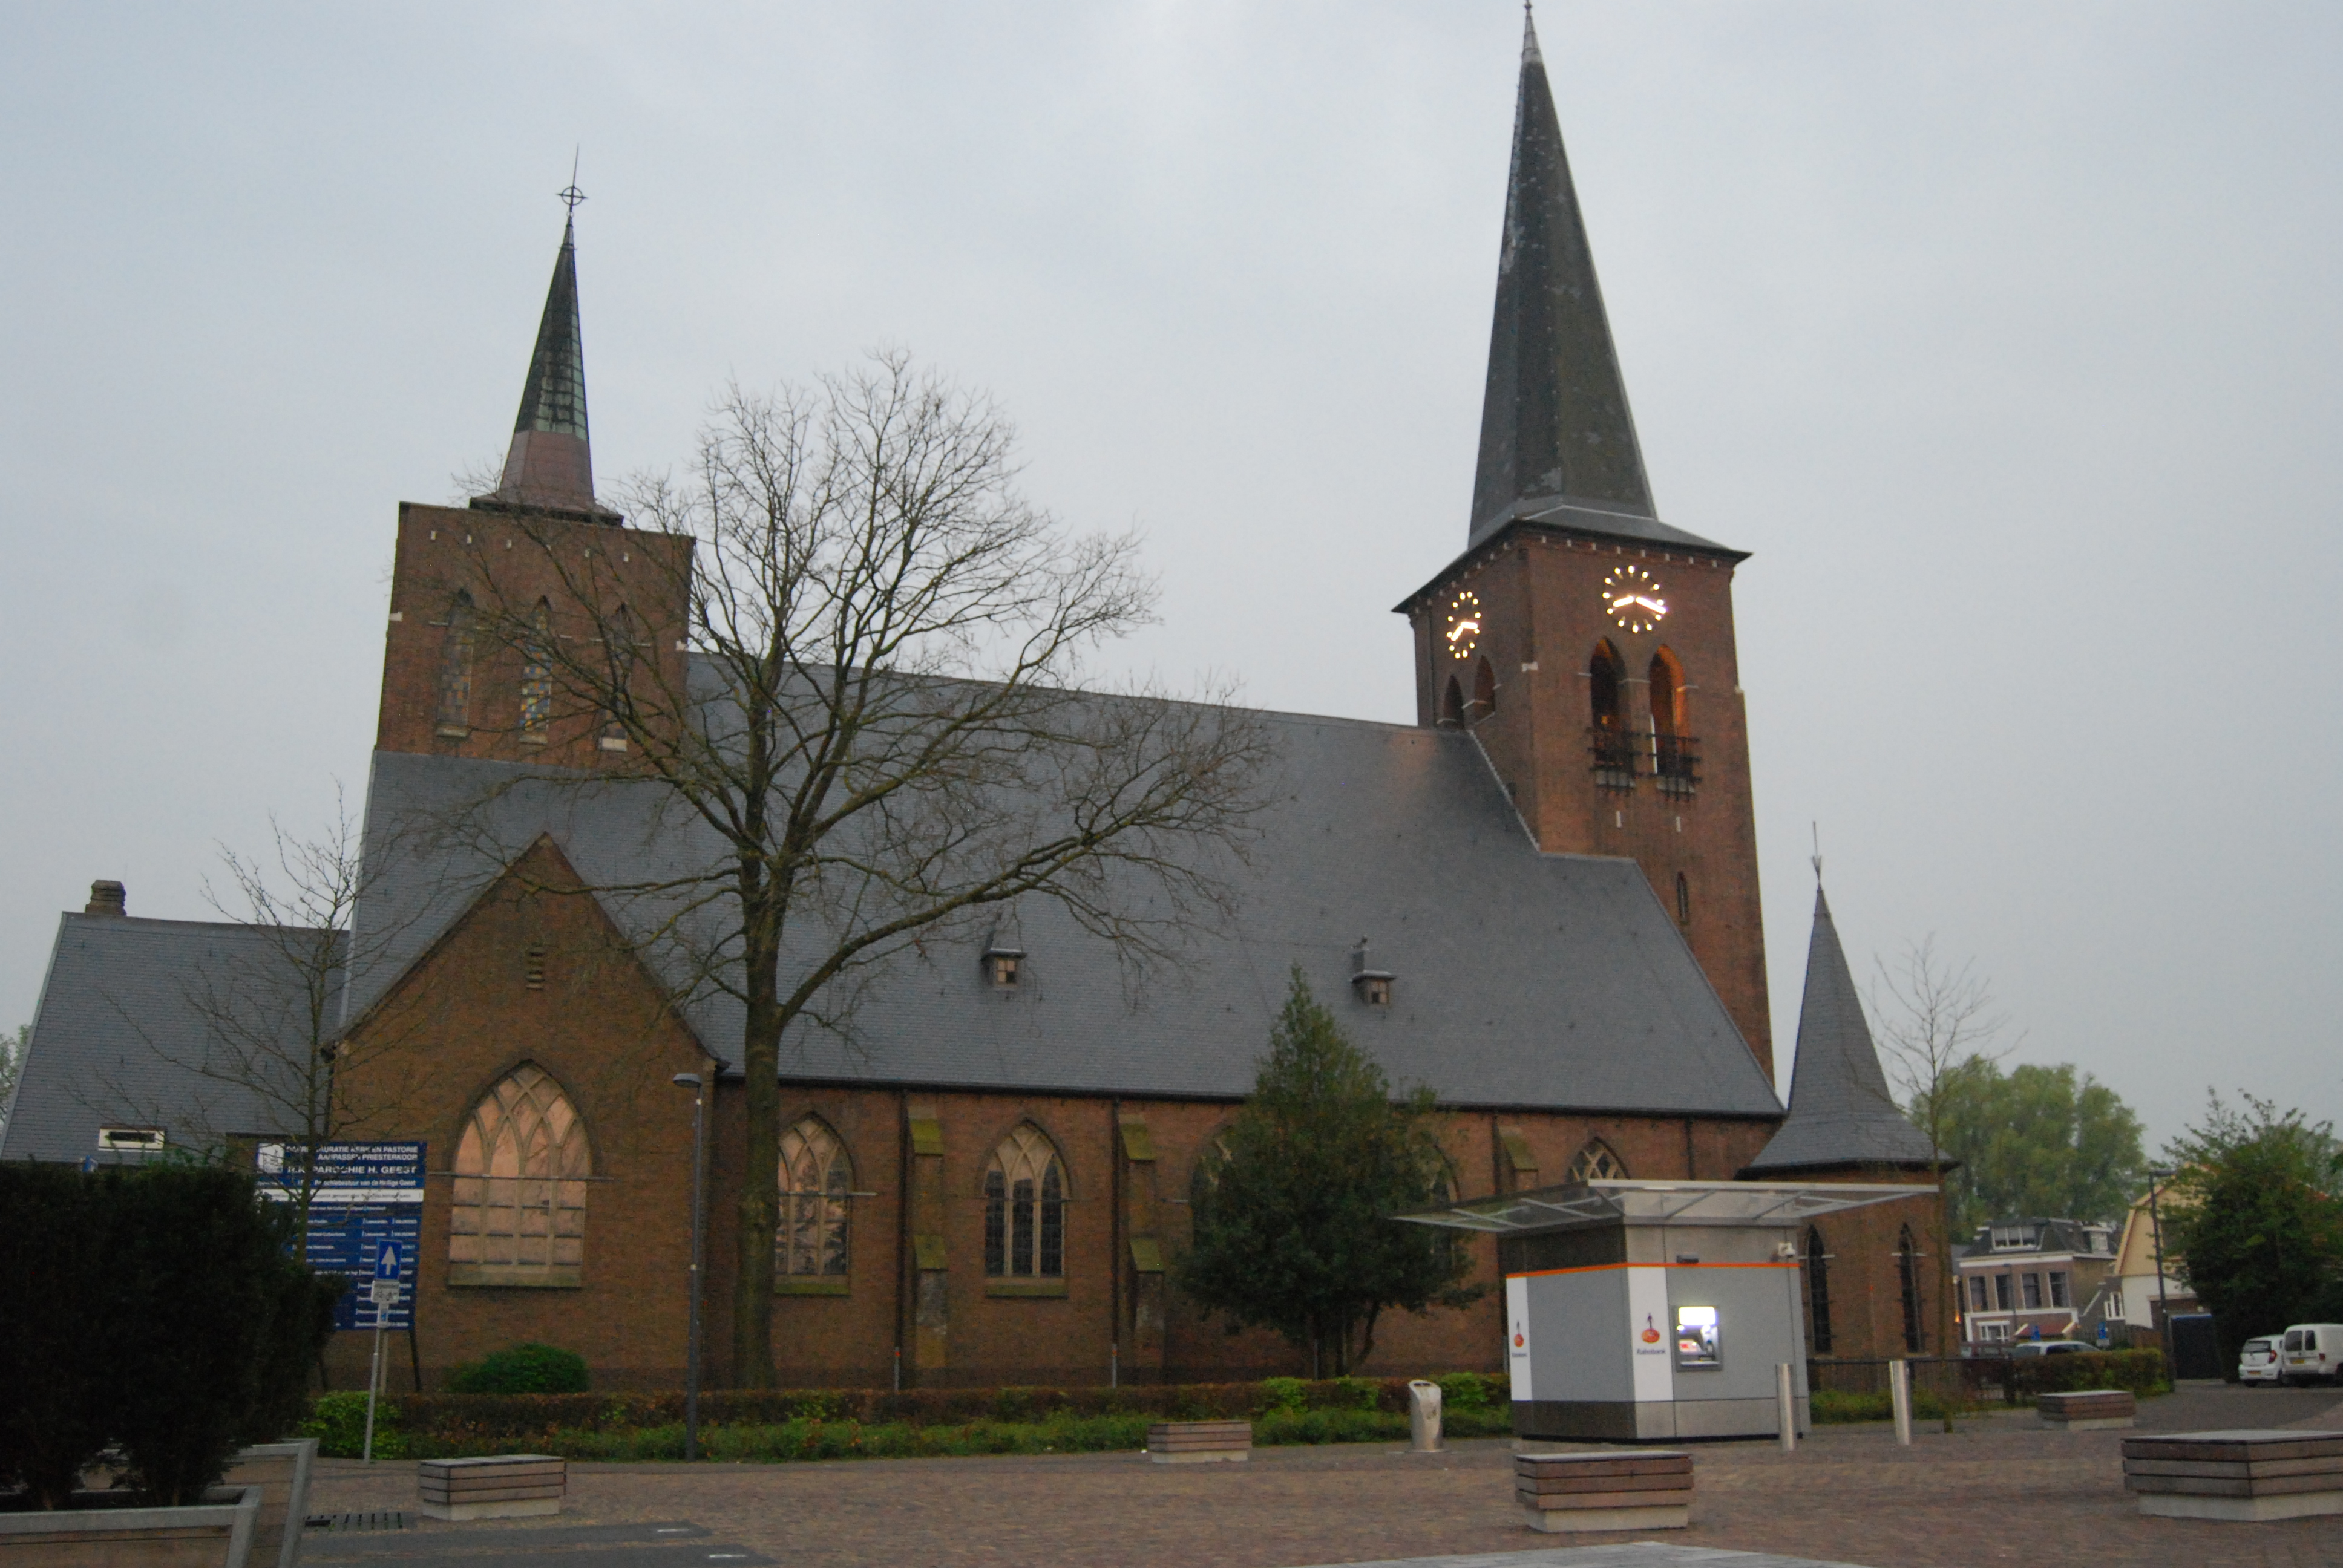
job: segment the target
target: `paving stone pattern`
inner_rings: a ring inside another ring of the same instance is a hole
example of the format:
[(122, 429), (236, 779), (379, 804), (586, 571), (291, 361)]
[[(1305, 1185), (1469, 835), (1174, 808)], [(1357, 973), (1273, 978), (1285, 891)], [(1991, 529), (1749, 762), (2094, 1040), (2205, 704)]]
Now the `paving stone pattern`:
[[(1517, 1563), (1608, 1564), (1541, 1543), (1518, 1518), (1509, 1443), (1483, 1440), (1424, 1457), (1381, 1444), (1257, 1449), (1251, 1465), (1152, 1466), (1141, 1453), (757, 1465), (571, 1465), (563, 1528), (689, 1520), (726, 1544), (803, 1568), (889, 1563), (891, 1568), (1159, 1568), (1169, 1561), (1270, 1568), (1513, 1553)], [(2141, 1517), (2122, 1484), (2121, 1432), (2046, 1430), (2029, 1411), (1966, 1420), (1953, 1436), (1923, 1429), (1908, 1451), (1883, 1426), (1824, 1429), (1790, 1455), (1765, 1442), (1693, 1444), (1697, 1488), (1691, 1530), (1669, 1534), (1674, 1562), (1684, 1549), (1718, 1549), (1873, 1568), (1973, 1568), (1985, 1563), (2334, 1564), (2343, 1562), (2343, 1516), (2246, 1524)], [(2338, 1392), (2197, 1385), (2140, 1405), (2138, 1432), (2285, 1426), (2343, 1430)], [(326, 1461), (314, 1484), (312, 1509), (323, 1513), (413, 1506), (417, 1466)], [(553, 1520), (452, 1527), (419, 1521), (408, 1542), (439, 1529), (526, 1531)], [(1612, 1552), (1612, 1563), (1658, 1564), (1672, 1557)]]

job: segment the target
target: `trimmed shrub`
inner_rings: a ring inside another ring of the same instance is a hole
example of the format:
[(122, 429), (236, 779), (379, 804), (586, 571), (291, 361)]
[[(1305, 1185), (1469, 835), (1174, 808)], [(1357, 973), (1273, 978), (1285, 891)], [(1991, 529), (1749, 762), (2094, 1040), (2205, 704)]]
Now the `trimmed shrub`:
[(1435, 1379), (1443, 1392), (1443, 1420), (1452, 1418), (1460, 1413), (1494, 1409), (1509, 1415), (1512, 1395), (1510, 1378), (1503, 1374), (1455, 1372)]
[[(366, 1392), (344, 1391), (321, 1394), (316, 1399), (306, 1420), (294, 1429), (296, 1436), (317, 1438), (322, 1456), (357, 1459), (365, 1452)], [(381, 1399), (377, 1405), (373, 1451), (377, 1459), (396, 1459), (408, 1456), (399, 1424), (401, 1412), (394, 1400)]]
[(84, 1467), (110, 1436), (106, 1419), (109, 1394), (105, 1329), (92, 1321), (101, 1295), (108, 1245), (98, 1183), (69, 1167), (26, 1163), (0, 1164), (0, 1231), (15, 1262), (0, 1269), (0, 1486), (22, 1484), (39, 1508), (65, 1507)]
[(1260, 1410), (1264, 1413), (1277, 1412), (1300, 1411), (1307, 1408), (1308, 1383), (1302, 1379), (1290, 1377), (1274, 1377), (1264, 1380), (1258, 1385), (1261, 1392)]
[(2147, 1348), (2117, 1352), (2087, 1352), (2011, 1359), (2006, 1397), (2013, 1404), (2032, 1404), (2039, 1393), (2109, 1389), (2127, 1390), (2139, 1396), (2153, 1396), (2169, 1392), (2171, 1386), (2165, 1359), (2159, 1349)]
[(589, 1385), (587, 1362), (577, 1353), (531, 1341), (496, 1351), (478, 1362), (457, 1366), (449, 1376), (449, 1389), (458, 1392), (478, 1394), (564, 1394), (586, 1392)]

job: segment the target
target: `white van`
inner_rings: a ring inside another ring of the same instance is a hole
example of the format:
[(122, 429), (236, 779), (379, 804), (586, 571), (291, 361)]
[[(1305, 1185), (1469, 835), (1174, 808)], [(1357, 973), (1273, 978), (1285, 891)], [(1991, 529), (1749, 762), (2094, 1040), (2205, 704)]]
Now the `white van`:
[(2343, 1382), (2343, 1323), (2311, 1323), (2288, 1326), (2280, 1344), (2278, 1382), (2284, 1384), (2314, 1381)]

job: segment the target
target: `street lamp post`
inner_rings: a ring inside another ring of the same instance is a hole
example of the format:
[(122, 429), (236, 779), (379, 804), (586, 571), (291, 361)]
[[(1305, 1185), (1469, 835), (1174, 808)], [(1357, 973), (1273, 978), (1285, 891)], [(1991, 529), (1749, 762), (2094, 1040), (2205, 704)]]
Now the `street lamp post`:
[(2161, 1243), (2160, 1215), (2158, 1201), (2160, 1186), (2176, 1172), (2151, 1169), (2148, 1173), (2151, 1182), (2149, 1196), (2153, 1241), (2157, 1275), (2157, 1294), (2160, 1342), (2167, 1359), (2167, 1376), (2174, 1375), (2174, 1348), (2171, 1334), (2165, 1260)]
[(696, 1461), (700, 1378), (704, 1205), (702, 1192), (704, 1156), (706, 1089), (699, 1074), (679, 1072), (671, 1081), (678, 1086), (689, 1089), (694, 1094), (689, 1317), (685, 1420), (685, 1460)]

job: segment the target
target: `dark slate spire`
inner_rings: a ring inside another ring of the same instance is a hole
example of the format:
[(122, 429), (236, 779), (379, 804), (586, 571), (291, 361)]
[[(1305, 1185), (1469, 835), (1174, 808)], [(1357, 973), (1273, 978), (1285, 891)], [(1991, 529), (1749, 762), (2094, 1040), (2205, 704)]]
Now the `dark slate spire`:
[(1475, 543), (1514, 516), (1548, 509), (1566, 499), (1645, 518), (1655, 515), (1534, 29), (1525, 18), (1525, 33), (1470, 538)]
[(565, 231), (551, 280), (502, 478), (493, 499), (542, 507), (599, 512), (594, 498), (575, 257), (574, 213)]
[(1798, 1032), (1788, 1118), (1745, 1174), (1753, 1177), (1795, 1171), (1884, 1165), (1927, 1167), (1933, 1161), (1930, 1141), (1898, 1111), (1889, 1090), (1823, 890), (1818, 887)]

